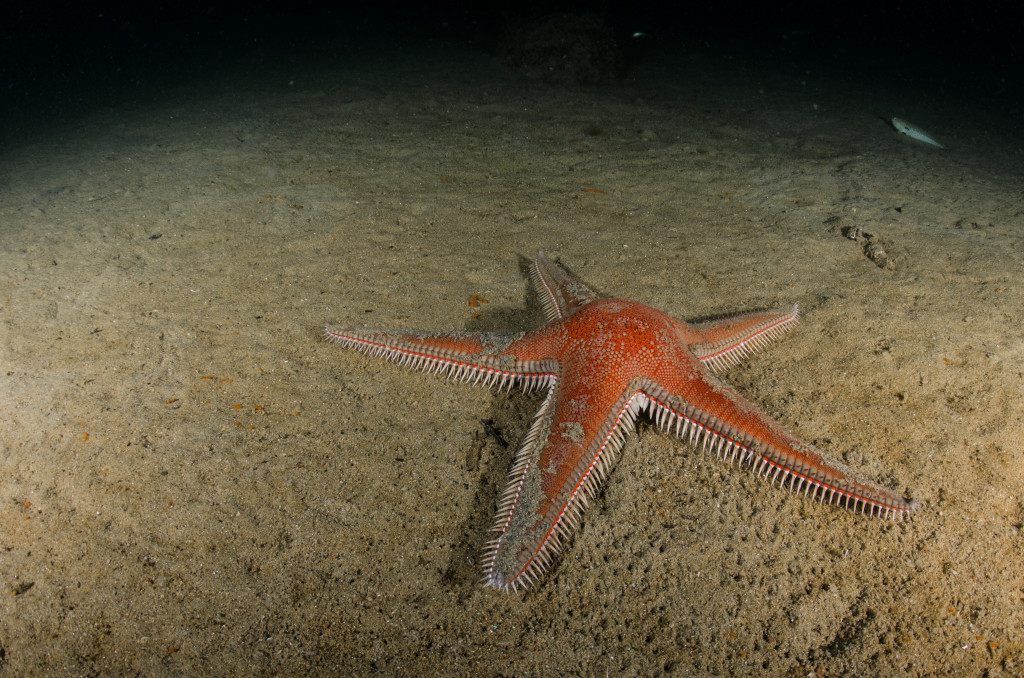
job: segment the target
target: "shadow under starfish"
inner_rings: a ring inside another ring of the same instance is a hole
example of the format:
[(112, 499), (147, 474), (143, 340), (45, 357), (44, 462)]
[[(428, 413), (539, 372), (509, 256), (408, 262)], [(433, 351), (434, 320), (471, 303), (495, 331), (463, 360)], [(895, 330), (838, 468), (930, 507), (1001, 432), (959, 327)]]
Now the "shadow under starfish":
[(485, 585), (512, 592), (538, 580), (576, 528), (589, 499), (594, 497), (640, 413), (646, 413), (664, 430), (725, 459), (750, 466), (756, 474), (811, 497), (875, 516), (903, 518), (916, 508), (916, 503), (862, 476), (794, 436), (713, 374), (737, 363), (791, 329), (799, 319), (797, 306), (741, 314), (701, 324), (687, 324), (636, 301), (603, 298), (540, 252), (532, 264), (531, 281), (541, 299), (548, 324), (530, 332), (515, 334), (326, 328), (326, 337), (343, 346), (457, 380), (498, 387), (547, 388), (547, 395), (511, 469), (507, 489), (501, 497), (493, 528), (498, 536), (488, 544), (484, 562)]

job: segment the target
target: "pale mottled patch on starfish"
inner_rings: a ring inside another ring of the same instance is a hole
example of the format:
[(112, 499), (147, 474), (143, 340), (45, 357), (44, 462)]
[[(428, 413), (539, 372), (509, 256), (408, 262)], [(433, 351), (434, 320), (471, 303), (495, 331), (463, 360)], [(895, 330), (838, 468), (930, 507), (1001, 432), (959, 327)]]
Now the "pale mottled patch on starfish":
[(534, 331), (516, 334), (422, 332), (418, 331), (326, 328), (326, 337), (346, 347), (458, 380), (498, 387), (547, 388), (547, 395), (511, 469), (507, 488), (500, 499), (493, 528), (498, 536), (488, 544), (484, 562), (485, 584), (505, 591), (523, 589), (541, 576), (576, 529), (588, 499), (595, 495), (640, 413), (648, 414), (660, 428), (716, 455), (751, 467), (758, 475), (810, 497), (876, 516), (903, 518), (916, 508), (916, 503), (864, 477), (797, 438), (714, 375), (788, 332), (799, 320), (796, 306), (742, 314), (700, 324), (686, 324), (640, 302), (602, 298), (540, 252), (532, 265), (531, 278), (549, 323)]

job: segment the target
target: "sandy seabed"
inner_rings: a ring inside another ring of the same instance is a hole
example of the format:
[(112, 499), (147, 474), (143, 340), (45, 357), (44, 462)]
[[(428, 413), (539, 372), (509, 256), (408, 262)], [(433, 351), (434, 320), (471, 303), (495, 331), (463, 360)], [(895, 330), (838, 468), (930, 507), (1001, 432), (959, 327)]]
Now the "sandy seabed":
[[(495, 57), (440, 46), (420, 53), (384, 53), (305, 73), (191, 83), (145, 104), (101, 110), (15, 145), (0, 158), (0, 583), (0, 675), (581, 675), (1024, 675), (1024, 399), (1024, 223), (1020, 132), (994, 108), (894, 82), (842, 79), (796, 67), (766, 67), (697, 50), (637, 68), (616, 86), (563, 88), (519, 79)], [(320, 339), (324, 323), (447, 330), (519, 331), (540, 325), (543, 315), (528, 291), (522, 262), (542, 248), (603, 294), (637, 299), (687, 321), (799, 301), (803, 320), (794, 332), (724, 377), (790, 430), (872, 478), (919, 499), (912, 521), (878, 521), (792, 495), (642, 423), (555, 569), (526, 594), (504, 595), (480, 586), (480, 556), (508, 467), (538, 404), (537, 396), (494, 394), (342, 350)], [(899, 135), (884, 119), (892, 114), (919, 123), (948, 145), (942, 152)]]

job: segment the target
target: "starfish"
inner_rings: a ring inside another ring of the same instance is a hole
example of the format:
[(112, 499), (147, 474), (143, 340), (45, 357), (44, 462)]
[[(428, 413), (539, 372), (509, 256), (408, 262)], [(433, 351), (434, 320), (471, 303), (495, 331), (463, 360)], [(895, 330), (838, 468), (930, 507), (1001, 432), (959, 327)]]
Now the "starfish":
[(525, 588), (541, 577), (578, 526), (588, 501), (594, 498), (639, 415), (647, 414), (660, 428), (724, 459), (746, 465), (763, 478), (816, 499), (874, 516), (903, 518), (916, 508), (916, 503), (866, 478), (794, 436), (714, 375), (788, 332), (798, 322), (798, 306), (745, 313), (701, 324), (686, 324), (639, 302), (600, 296), (541, 252), (532, 263), (531, 278), (548, 322), (537, 330), (515, 334), (326, 328), (326, 337), (342, 346), (418, 369), (442, 374), (454, 380), (502, 388), (547, 389), (547, 395), (515, 459), (493, 523), (497, 537), (488, 543), (484, 558), (484, 584), (508, 592)]

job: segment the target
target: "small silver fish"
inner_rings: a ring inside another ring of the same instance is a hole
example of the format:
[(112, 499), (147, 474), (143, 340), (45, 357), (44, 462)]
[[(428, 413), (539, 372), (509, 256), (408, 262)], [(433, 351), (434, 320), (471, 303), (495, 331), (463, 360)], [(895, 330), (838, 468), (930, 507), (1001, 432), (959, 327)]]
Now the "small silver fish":
[(940, 149), (946, 148), (918, 127), (898, 117), (892, 117), (892, 123), (897, 131), (919, 141)]

